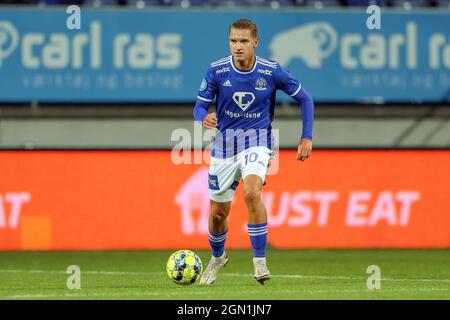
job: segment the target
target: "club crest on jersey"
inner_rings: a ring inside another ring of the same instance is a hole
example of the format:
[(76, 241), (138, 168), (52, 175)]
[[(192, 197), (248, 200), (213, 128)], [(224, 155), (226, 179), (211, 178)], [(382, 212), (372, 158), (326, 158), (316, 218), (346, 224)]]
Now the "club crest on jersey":
[(233, 95), (233, 99), (236, 104), (244, 111), (253, 103), (255, 99), (255, 95), (251, 92), (235, 92)]
[(259, 78), (256, 80), (256, 84), (255, 89), (258, 90), (263, 91), (261, 90), (266, 90), (267, 88), (267, 81), (263, 78)]
[(201, 83), (201, 85), (199, 89), (199, 91), (205, 91), (207, 88), (207, 83), (205, 79), (203, 79)]

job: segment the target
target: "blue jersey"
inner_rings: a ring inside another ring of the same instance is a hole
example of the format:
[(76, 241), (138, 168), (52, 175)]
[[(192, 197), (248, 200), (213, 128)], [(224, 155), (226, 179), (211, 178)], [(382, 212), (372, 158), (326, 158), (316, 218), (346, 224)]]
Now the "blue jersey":
[(276, 91), (281, 90), (293, 98), (301, 91), (301, 84), (285, 69), (276, 62), (257, 57), (251, 70), (240, 70), (234, 65), (233, 56), (228, 56), (211, 64), (208, 69), (198, 92), (198, 99), (207, 103), (212, 102), (216, 97), (217, 133), (213, 145), (212, 156), (219, 157), (228, 157), (236, 154), (244, 149), (254, 146), (265, 146), (272, 150), (273, 142), (273, 137), (271, 125), (274, 115)]

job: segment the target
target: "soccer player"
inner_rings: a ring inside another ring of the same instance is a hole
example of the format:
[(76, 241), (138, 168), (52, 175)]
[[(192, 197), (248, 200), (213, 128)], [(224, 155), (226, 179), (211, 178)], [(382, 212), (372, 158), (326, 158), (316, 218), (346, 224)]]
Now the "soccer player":
[[(240, 19), (229, 26), (229, 43), (231, 55), (211, 63), (201, 84), (193, 112), (195, 120), (201, 122), (204, 128), (217, 129), (212, 148), (211, 160), (209, 170), (209, 194), (211, 209), (209, 220), (209, 241), (212, 252), (212, 257), (200, 280), (201, 285), (212, 285), (216, 279), (218, 271), (229, 261), (224, 248), (228, 230), (228, 217), (234, 192), (239, 182), (243, 179), (243, 195), (248, 212), (247, 225), (253, 252), (254, 275), (256, 280), (262, 284), (272, 277), (266, 264), (267, 222), (267, 213), (261, 197), (261, 189), (264, 184), (269, 162), (274, 156), (272, 149), (273, 135), (271, 128), (274, 112), (276, 90), (280, 89), (297, 101), (301, 106), (303, 130), (298, 147), (297, 160), (303, 161), (311, 155), (314, 106), (311, 96), (290, 73), (276, 62), (256, 56), (254, 50), (258, 46), (257, 27), (251, 20)], [(208, 113), (208, 107), (216, 97), (216, 113)]]

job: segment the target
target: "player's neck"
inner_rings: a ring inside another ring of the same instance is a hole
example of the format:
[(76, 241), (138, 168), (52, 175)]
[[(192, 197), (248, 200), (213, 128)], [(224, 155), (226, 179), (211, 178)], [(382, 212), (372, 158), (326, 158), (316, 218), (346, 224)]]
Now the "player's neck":
[(252, 57), (247, 60), (243, 61), (238, 61), (234, 60), (235, 67), (241, 70), (250, 70), (252, 69), (255, 62), (256, 57), (253, 55)]

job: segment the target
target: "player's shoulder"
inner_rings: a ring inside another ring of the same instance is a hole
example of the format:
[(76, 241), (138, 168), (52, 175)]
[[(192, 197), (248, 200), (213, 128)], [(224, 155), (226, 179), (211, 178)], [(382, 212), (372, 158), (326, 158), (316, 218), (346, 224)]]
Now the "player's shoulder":
[(215, 61), (210, 64), (210, 68), (214, 70), (219, 69), (231, 64), (231, 55), (225, 57)]
[(262, 57), (256, 56), (256, 59), (258, 64), (263, 66), (266, 67), (273, 69), (278, 69), (280, 66), (278, 62), (273, 60), (266, 59)]

